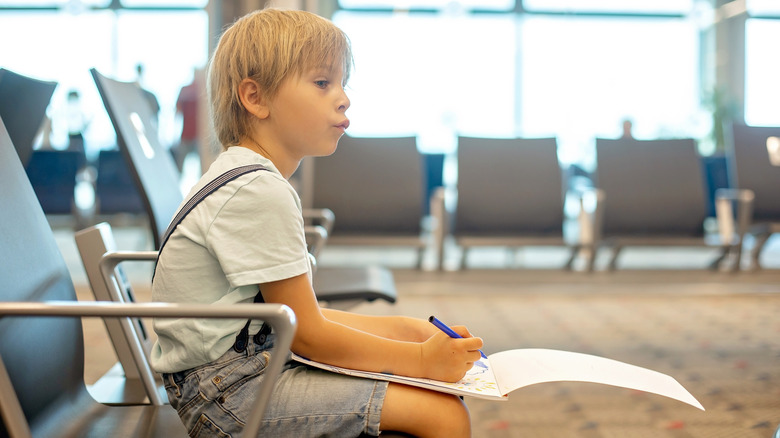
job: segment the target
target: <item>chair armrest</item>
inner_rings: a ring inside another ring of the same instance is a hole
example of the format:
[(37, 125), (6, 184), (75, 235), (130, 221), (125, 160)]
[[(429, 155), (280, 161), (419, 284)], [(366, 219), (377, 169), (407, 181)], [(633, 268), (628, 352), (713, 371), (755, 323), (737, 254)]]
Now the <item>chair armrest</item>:
[(327, 239), (328, 235), (326, 228), (320, 225), (305, 225), (304, 228), (305, 238), (310, 254), (316, 258), (319, 254)]
[[(253, 409), (256, 414), (250, 416), (244, 430), (246, 436), (257, 436), (265, 410), (276, 380), (287, 360), (297, 325), (295, 315), (289, 307), (279, 304), (195, 304), (88, 302), (53, 301), (49, 302), (0, 302), (0, 316), (22, 316), (113, 317), (123, 318), (134, 317), (181, 318), (260, 319), (269, 323), (276, 333), (272, 355), (265, 373), (268, 378), (261, 383)], [(0, 357), (0, 388), (13, 387)], [(2, 405), (4, 420), (8, 414), (18, 414), (22, 411), (16, 400), (16, 406)], [(14, 421), (24, 421), (23, 414)]]
[(116, 261), (115, 266), (120, 263), (124, 261), (155, 261), (158, 255), (158, 251), (112, 251), (106, 253), (103, 258), (109, 258)]
[[(149, 363), (148, 352), (142, 343), (130, 318), (126, 317), (117, 320), (135, 366), (145, 390), (152, 404), (161, 403), (161, 399), (157, 393), (157, 386), (155, 382), (155, 375)], [(118, 276), (117, 266), (124, 261), (137, 260), (147, 261), (156, 260), (158, 251), (109, 251), (104, 254), (99, 261), (98, 266), (111, 301), (119, 303), (126, 302), (121, 281)]]
[[(753, 204), (755, 196), (754, 191), (747, 189), (718, 189), (715, 194), (715, 204), (716, 216), (721, 243), (725, 245), (740, 245), (744, 236), (747, 232), (752, 220)], [(736, 215), (734, 212), (734, 205), (736, 202)]]
[(157, 259), (158, 251), (109, 251), (102, 256), (99, 262), (99, 267), (110, 296), (113, 301), (120, 302), (126, 301), (119, 286), (119, 281), (116, 277), (116, 267), (121, 263), (127, 261), (154, 261)]
[(303, 218), (306, 224), (322, 226), (325, 230), (327, 235), (331, 234), (335, 220), (335, 215), (333, 211), (327, 208), (307, 208), (302, 211)]

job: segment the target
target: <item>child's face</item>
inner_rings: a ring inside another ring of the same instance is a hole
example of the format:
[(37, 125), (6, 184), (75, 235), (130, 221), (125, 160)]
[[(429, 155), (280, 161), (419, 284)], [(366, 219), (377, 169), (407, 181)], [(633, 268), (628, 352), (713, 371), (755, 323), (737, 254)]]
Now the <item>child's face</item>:
[(299, 76), (293, 76), (283, 81), (270, 106), (269, 119), (278, 145), (298, 159), (308, 156), (323, 156), (331, 154), (335, 151), (338, 141), (349, 125), (349, 121), (345, 114), (351, 103), (343, 88), (343, 73), (340, 68), (334, 69), (322, 68), (304, 72)]

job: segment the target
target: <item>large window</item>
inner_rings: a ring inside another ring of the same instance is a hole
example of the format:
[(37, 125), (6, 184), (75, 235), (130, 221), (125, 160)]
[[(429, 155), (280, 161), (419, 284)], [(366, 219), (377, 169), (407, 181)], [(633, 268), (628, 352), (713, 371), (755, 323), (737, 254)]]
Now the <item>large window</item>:
[[(746, 23), (745, 82), (745, 120), (749, 125), (772, 126), (780, 126), (780, 63), (780, 59), (777, 55), (777, 41), (780, 41), (780, 19), (748, 19)], [(780, 7), (776, 11), (780, 16)]]
[(677, 18), (653, 18), (575, 17), (531, 15), (520, 20), (519, 84), (520, 115), (517, 128), (520, 133), (529, 137), (553, 135), (559, 138), (561, 160), (565, 162), (578, 161), (590, 166), (592, 158), (592, 141), (594, 137), (617, 137), (621, 135), (622, 120), (629, 119), (633, 124), (633, 135), (638, 138), (704, 136), (709, 129), (707, 116), (700, 110), (697, 29), (689, 20)]
[[(81, 108), (88, 122), (84, 135), (88, 158), (94, 158), (99, 150), (115, 145), (115, 134), (89, 72), (92, 67), (109, 76), (124, 81), (140, 80), (142, 85), (154, 93), (160, 104), (160, 138), (166, 145), (175, 142), (180, 128), (175, 121), (175, 102), (180, 88), (191, 81), (194, 69), (206, 66), (208, 45), (208, 21), (206, 13), (200, 9), (205, 0), (176, 0), (160, 1), (122, 0), (119, 6), (137, 6), (137, 9), (108, 9), (109, 0), (55, 1), (31, 1), (0, 0), (0, 37), (5, 43), (0, 46), (0, 66), (28, 76), (59, 82), (47, 114), (52, 120), (51, 143), (54, 148), (67, 147), (68, 93), (73, 90), (79, 91)], [(137, 78), (136, 65), (143, 65), (143, 77)], [(1, 9), (5, 6), (21, 6), (25, 9)], [(150, 6), (165, 8), (156, 10)]]
[(340, 7), (346, 9), (354, 9), (375, 10), (379, 9), (404, 10), (449, 10), (453, 11), (472, 10), (507, 11), (514, 9), (515, 5), (515, 0), (462, 0), (458, 1), (446, 0), (339, 0), (338, 2)]
[(523, 0), (523, 5), (526, 10), (531, 11), (577, 13), (624, 14), (687, 14), (693, 6), (694, 0), (567, 0)]
[(348, 91), (352, 104), (349, 114), (352, 121), (349, 134), (357, 136), (418, 135), (421, 149), (432, 152), (451, 151), (454, 147), (454, 135), (461, 131), (479, 135), (512, 134), (514, 127), (516, 91), (515, 86), (515, 24), (512, 15), (483, 16), (423, 14), (415, 15), (399, 14), (393, 15), (340, 12), (333, 19), (352, 39), (355, 61), (355, 70), (351, 78)]
[(691, 20), (677, 17), (607, 17), (524, 14), (373, 13), (341, 11), (333, 19), (348, 33), (353, 43), (356, 69), (350, 84), (352, 135), (418, 135), (422, 151), (451, 151), (456, 135), (504, 137), (519, 136), (558, 136), (562, 162), (592, 162), (591, 143), (594, 136), (619, 136), (623, 118), (633, 119), (637, 137), (678, 136), (704, 136), (709, 129), (707, 116), (700, 110), (698, 29)]
[[(364, 136), (417, 135), (422, 151), (445, 152), (454, 150), (456, 135), (507, 137), (553, 135), (559, 138), (562, 162), (592, 162), (592, 139), (619, 135), (622, 119), (631, 119), (638, 138), (689, 136), (704, 138), (711, 128), (707, 96), (713, 84), (700, 82), (712, 67), (701, 57), (709, 48), (700, 41), (715, 14), (701, 0), (522, 0), (463, 0), (339, 0), (333, 20), (349, 34), (354, 48), (356, 67), (348, 90), (352, 101), (350, 134)], [(93, 150), (113, 145), (113, 132), (88, 72), (91, 67), (120, 80), (136, 80), (136, 64), (146, 66), (141, 84), (155, 93), (160, 101), (161, 140), (172, 144), (178, 132), (173, 111), (177, 91), (207, 59), (208, 25), (204, 0), (0, 0), (0, 37), (7, 43), (0, 46), (0, 65), (27, 75), (60, 82), (50, 109), (55, 124), (52, 141), (57, 147), (66, 141), (60, 117), (69, 89), (79, 90), (91, 122), (87, 131), (87, 146)], [(780, 90), (775, 42), (780, 40), (780, 9), (776, 0), (748, 0), (745, 5), (751, 17), (746, 22), (745, 83), (745, 120), (752, 125), (780, 125)]]
[(82, 0), (78, 1), (68, 0), (0, 0), (0, 7), (17, 7), (30, 8), (39, 7), (43, 8), (60, 7), (66, 7), (80, 9), (91, 6), (104, 7), (108, 6), (111, 0)]

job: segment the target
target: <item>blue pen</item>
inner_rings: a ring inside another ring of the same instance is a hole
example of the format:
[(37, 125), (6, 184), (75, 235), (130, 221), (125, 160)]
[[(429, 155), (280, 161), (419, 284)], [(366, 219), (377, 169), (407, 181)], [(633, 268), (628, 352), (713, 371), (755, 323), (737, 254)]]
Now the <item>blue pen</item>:
[[(430, 316), (428, 320), (435, 326), (452, 338), (463, 338), (448, 326), (439, 320), (434, 316)], [(478, 350), (483, 358), (487, 359), (487, 357), (482, 350)]]

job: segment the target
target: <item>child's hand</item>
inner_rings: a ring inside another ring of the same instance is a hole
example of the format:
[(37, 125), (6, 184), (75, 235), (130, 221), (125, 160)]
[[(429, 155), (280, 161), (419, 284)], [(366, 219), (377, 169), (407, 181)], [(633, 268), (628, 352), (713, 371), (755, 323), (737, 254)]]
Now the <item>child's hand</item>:
[(409, 339), (404, 339), (413, 342), (425, 342), (432, 336), (437, 333), (441, 333), (440, 330), (426, 319), (412, 318), (407, 318), (408, 322), (408, 326), (411, 334)]
[(421, 351), (422, 370), (426, 378), (450, 382), (455, 382), (461, 379), (481, 356), (479, 350), (483, 345), (482, 339), (472, 336), (464, 326), (453, 326), (453, 330), (464, 338), (462, 339), (452, 338), (443, 332), (439, 331), (422, 344)]

